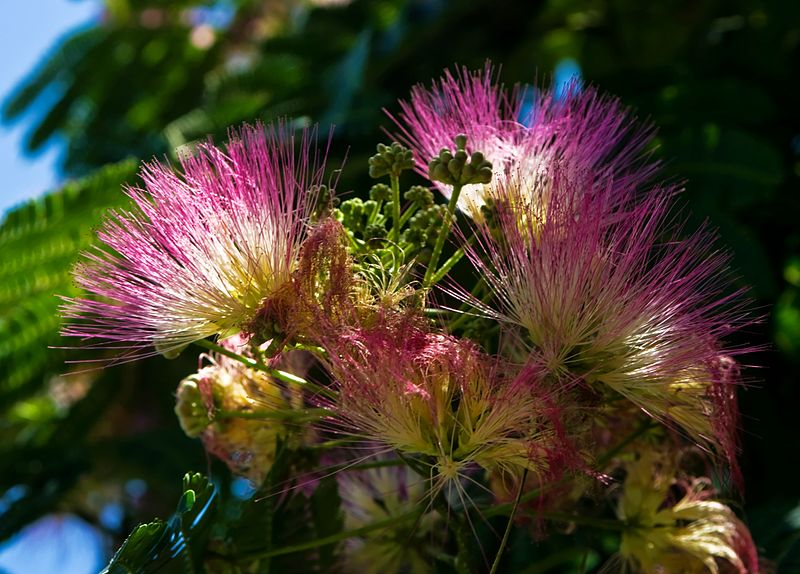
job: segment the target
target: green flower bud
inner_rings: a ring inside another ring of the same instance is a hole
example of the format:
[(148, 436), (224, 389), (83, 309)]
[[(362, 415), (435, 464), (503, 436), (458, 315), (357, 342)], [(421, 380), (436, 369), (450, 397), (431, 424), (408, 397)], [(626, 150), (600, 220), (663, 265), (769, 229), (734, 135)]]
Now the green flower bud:
[(406, 200), (415, 204), (420, 208), (426, 208), (432, 206), (434, 203), (434, 195), (427, 187), (415, 185), (405, 192), (404, 197)]
[(363, 201), (359, 198), (354, 198), (343, 202), (340, 209), (344, 216), (342, 223), (348, 229), (352, 231), (361, 231), (365, 224), (366, 216), (371, 212), (371, 208), (367, 209)]
[(390, 200), (392, 192), (390, 186), (382, 183), (379, 183), (372, 186), (370, 190), (369, 195), (370, 199), (376, 201), (386, 201)]
[(409, 228), (404, 231), (403, 236), (404, 241), (413, 245), (418, 246), (423, 244), (425, 240), (425, 236), (421, 230), (416, 228)]
[(412, 169), (414, 165), (413, 152), (409, 149), (396, 142), (388, 146), (379, 143), (376, 149), (378, 153), (369, 158), (369, 175), (373, 178), (379, 178), (388, 175), (399, 176), (402, 171)]
[(382, 224), (369, 224), (364, 231), (363, 236), (366, 241), (371, 241), (383, 239), (386, 237), (386, 230)]
[(433, 181), (438, 181), (447, 185), (487, 184), (491, 181), (492, 173), (492, 165), (481, 152), (473, 152), (470, 157), (466, 150), (467, 137), (463, 134), (455, 137), (456, 149), (455, 155), (446, 149), (442, 149), (437, 157), (432, 159), (428, 164), (429, 178)]
[(363, 202), (363, 211), (364, 215), (370, 215), (374, 211), (377, 204), (377, 202), (373, 200), (370, 199)]
[(203, 398), (197, 383), (197, 374), (188, 377), (179, 384), (176, 396), (176, 405), (174, 409), (181, 427), (185, 434), (190, 438), (194, 438), (200, 435), (208, 426), (212, 422), (208, 415), (208, 411), (204, 403)]

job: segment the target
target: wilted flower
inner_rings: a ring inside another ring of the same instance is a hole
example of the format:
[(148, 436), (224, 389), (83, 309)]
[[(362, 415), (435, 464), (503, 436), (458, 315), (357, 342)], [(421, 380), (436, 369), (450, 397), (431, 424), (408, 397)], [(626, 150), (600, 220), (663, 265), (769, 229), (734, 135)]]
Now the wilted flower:
[(399, 323), (350, 330), (325, 343), (330, 356), (330, 367), (339, 390), (339, 399), (333, 407), (346, 432), (388, 445), (403, 454), (420, 456), (440, 480), (439, 484), (455, 479), (467, 468), (476, 465), (488, 470), (520, 474), (526, 469), (535, 474), (548, 474), (557, 470), (552, 465), (554, 457), (564, 454), (568, 449), (558, 436), (552, 402), (539, 388), (538, 370), (531, 366), (514, 376), (468, 342), (424, 331), (412, 323)]
[(76, 320), (64, 328), (64, 334), (140, 350), (154, 345), (159, 352), (173, 352), (198, 339), (215, 335), (228, 336), (244, 328), (268, 299), (286, 288), (308, 225), (324, 163), (313, 142), (314, 131), (303, 131), (298, 146), (288, 128), (258, 126), (231, 133), (231, 141), (222, 149), (202, 143), (194, 155), (181, 157), (182, 173), (176, 173), (168, 166), (158, 163), (146, 165), (142, 173), (146, 189), (128, 188), (134, 209), (113, 213), (97, 235), (103, 245), (86, 254), (86, 261), (75, 269), (77, 283), (95, 297), (69, 300), (63, 310), (64, 317)]
[[(302, 397), (297, 389), (287, 389), (266, 373), (252, 369), (233, 359), (215, 353), (207, 356), (211, 363), (182, 381), (177, 390), (176, 414), (185, 433), (191, 437), (200, 437), (205, 448), (225, 462), (233, 472), (247, 477), (257, 484), (262, 483), (275, 458), (277, 441), (301, 435), (293, 420), (294, 409), (302, 408)], [(224, 347), (232, 352), (246, 353), (246, 339), (236, 336), (223, 341)]]
[[(401, 519), (385, 528), (346, 540), (341, 551), (344, 572), (375, 574), (398, 574), (402, 573), (421, 574), (434, 571), (432, 553), (435, 539), (442, 537), (441, 516), (433, 510), (425, 511), (418, 520), (403, 520), (416, 510), (427, 508), (427, 480), (405, 465), (339, 472), (337, 478), (344, 516), (344, 529), (351, 530), (388, 520)], [(376, 461), (391, 461), (387, 455), (372, 458)]]
[(271, 313), (287, 336), (298, 336), (312, 342), (332, 339), (332, 335), (355, 325), (374, 324), (388, 315), (401, 316), (401, 310), (412, 306), (417, 292), (409, 283), (410, 264), (398, 270), (390, 270), (378, 256), (370, 258), (356, 265), (347, 250), (347, 233), (341, 223), (328, 217), (316, 225), (302, 246), (298, 265), (293, 280), (294, 291), (292, 304)]
[[(716, 423), (730, 418), (730, 413), (718, 408), (717, 385), (723, 384), (715, 368), (720, 352), (721, 338), (733, 332), (743, 321), (733, 295), (723, 296), (726, 255), (712, 250), (713, 237), (702, 231), (681, 240), (667, 222), (672, 191), (655, 189), (642, 201), (611, 209), (613, 189), (603, 187), (590, 194), (576, 194), (574, 182), (561, 180), (556, 169), (553, 190), (543, 219), (534, 207), (515, 201), (516, 188), (506, 190), (509, 200), (499, 204), (494, 228), (478, 227), (478, 242), (465, 250), (495, 294), (494, 307), (472, 302), (510, 328), (518, 330), (524, 350), (539, 360), (554, 381), (572, 381), (578, 376), (596, 391), (618, 393), (661, 422), (675, 423), (699, 444), (711, 444), (733, 461), (732, 425)], [(727, 381), (725, 393), (733, 392)]]
[[(675, 480), (652, 454), (645, 454), (629, 466), (617, 512), (620, 519), (625, 522), (621, 543), (620, 554), (635, 571), (650, 574), (665, 574), (675, 572), (718, 574), (723, 563), (741, 574), (754, 574), (758, 572), (757, 552), (747, 528), (726, 505), (711, 499), (713, 492), (706, 479), (695, 479), (688, 482)], [(670, 490), (682, 492), (678, 498), (670, 500)]]
[[(472, 73), (465, 68), (455, 74), (447, 71), (438, 83), (434, 82), (429, 91), (420, 85), (412, 89), (410, 102), (401, 102), (401, 112), (395, 121), (400, 129), (397, 138), (413, 148), (418, 169), (425, 175), (424, 166), (444, 148), (450, 148), (459, 133), (467, 136), (469, 152), (480, 151), (492, 165), (494, 174), (490, 184), (465, 184), (458, 199), (459, 209), (477, 221), (483, 221), (482, 207), (496, 199), (498, 186), (507, 186), (512, 182), (523, 190), (526, 202), (542, 204), (549, 189), (552, 169), (557, 165), (575, 178), (588, 171), (598, 180), (625, 188), (651, 177), (655, 166), (645, 161), (644, 150), (653, 130), (639, 128), (617, 100), (600, 95), (592, 88), (581, 89), (576, 83), (558, 97), (551, 91), (514, 89), (511, 93), (493, 82), (492, 68), (488, 63), (484, 70)], [(437, 182), (437, 186), (445, 196), (450, 197), (450, 187)]]

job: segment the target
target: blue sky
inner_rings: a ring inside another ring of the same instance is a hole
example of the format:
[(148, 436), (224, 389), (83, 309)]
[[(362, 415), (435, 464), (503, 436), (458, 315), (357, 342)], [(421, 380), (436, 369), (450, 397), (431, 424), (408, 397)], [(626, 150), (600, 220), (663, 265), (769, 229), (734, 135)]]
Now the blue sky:
[(107, 559), (103, 537), (92, 527), (78, 517), (71, 515), (50, 515), (32, 523), (8, 542), (0, 546), (0, 571), (4, 574), (96, 574), (104, 567)]
[[(30, 73), (62, 35), (75, 28), (91, 22), (98, 15), (100, 5), (97, 0), (13, 0), (5, 9), (0, 22), (0, 100), (5, 101), (11, 91), (26, 75)], [(34, 157), (26, 157), (22, 150), (23, 135), (31, 128), (31, 118), (25, 115), (20, 122), (0, 126), (0, 172), (3, 182), (0, 188), (0, 213), (23, 200), (39, 195), (55, 186), (60, 181), (56, 167), (59, 151), (57, 145), (52, 145), (44, 152)]]

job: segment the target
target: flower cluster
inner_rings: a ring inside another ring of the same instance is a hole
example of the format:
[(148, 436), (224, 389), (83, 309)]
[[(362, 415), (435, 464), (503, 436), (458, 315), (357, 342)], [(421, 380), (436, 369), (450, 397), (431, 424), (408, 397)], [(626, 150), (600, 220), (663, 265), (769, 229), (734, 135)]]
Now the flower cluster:
[(477, 241), (465, 251), (495, 295), (493, 306), (475, 300), (476, 307), (518, 332), (519, 354), (536, 357), (553, 380), (576, 381), (609, 398), (620, 395), (659, 421), (673, 425), (697, 442), (715, 449), (735, 467), (735, 445), (730, 434), (736, 430), (724, 420), (732, 413), (714, 397), (732, 382), (719, 374), (720, 361), (733, 361), (721, 354), (720, 341), (743, 323), (733, 295), (720, 294), (719, 278), (725, 275), (726, 256), (711, 250), (711, 238), (702, 231), (683, 239), (665, 224), (669, 208), (670, 190), (653, 189), (647, 198), (612, 211), (614, 188), (605, 187), (583, 196), (589, 184), (579, 187), (557, 177), (544, 209), (549, 215), (542, 219), (533, 207), (514, 200), (515, 187), (496, 203), (495, 228), (477, 227)]
[[(543, 206), (555, 175), (554, 168), (575, 175), (582, 174), (592, 178), (598, 185), (609, 184), (634, 187), (650, 179), (658, 165), (648, 162), (644, 152), (652, 131), (639, 127), (618, 101), (601, 95), (591, 88), (581, 90), (577, 83), (573, 83), (560, 98), (552, 92), (537, 93), (533, 88), (508, 92), (493, 82), (493, 71), (488, 63), (484, 71), (472, 72), (465, 69), (454, 73), (448, 72), (428, 89), (419, 85), (412, 90), (410, 101), (401, 102), (401, 112), (395, 120), (399, 128), (397, 138), (411, 146), (422, 173), (429, 160), (451, 145), (456, 134), (465, 134), (474, 149), (481, 151), (494, 168), (494, 177), (489, 183), (465, 185), (458, 200), (459, 208), (476, 221), (483, 221), (485, 205), (498, 199), (500, 188), (510, 184), (532, 205)], [(437, 188), (448, 198), (451, 192), (449, 186), (437, 183)]]
[[(222, 149), (207, 142), (182, 159), (180, 174), (160, 163), (144, 167), (144, 189), (129, 189), (133, 209), (113, 214), (99, 233), (101, 244), (76, 270), (77, 281), (90, 295), (67, 302), (65, 334), (132, 350), (175, 354), (192, 342), (216, 351), (204, 357), (209, 363), (179, 385), (177, 411), (183, 429), (259, 487), (267, 481), (279, 442), (295, 454), (292, 472), (318, 473), (326, 451), (338, 448), (339, 495), (345, 519), (340, 566), (346, 571), (431, 571), (437, 559), (465, 560), (465, 530), (475, 516), (511, 514), (507, 528), (573, 517), (580, 526), (580, 512), (601, 512), (598, 498), (615, 499), (616, 516), (591, 520), (622, 532), (618, 559), (640, 572), (719, 572), (722, 564), (741, 573), (758, 571), (757, 556), (746, 528), (729, 507), (715, 500), (707, 478), (683, 475), (666, 463), (688, 448), (699, 454), (707, 468), (742, 485), (737, 463), (739, 355), (748, 349), (729, 347), (724, 341), (747, 321), (739, 293), (726, 290), (727, 255), (714, 249), (711, 231), (686, 232), (672, 211), (678, 188), (657, 183), (658, 164), (649, 155), (653, 129), (640, 126), (620, 102), (575, 84), (559, 96), (547, 91), (504, 90), (488, 66), (484, 71), (448, 73), (430, 88), (416, 87), (396, 118), (399, 142), (380, 146), (369, 162), (371, 177), (389, 179), (372, 187), (368, 197), (340, 202), (322, 182), (325, 160), (308, 129), (295, 136), (287, 126), (244, 128)], [(427, 178), (449, 203), (437, 206), (430, 190), (417, 184), (402, 193), (400, 177), (411, 168)], [(313, 366), (289, 369), (289, 358), (300, 351)], [(491, 571), (502, 561), (505, 535)], [(607, 488), (623, 472), (622, 488)]]

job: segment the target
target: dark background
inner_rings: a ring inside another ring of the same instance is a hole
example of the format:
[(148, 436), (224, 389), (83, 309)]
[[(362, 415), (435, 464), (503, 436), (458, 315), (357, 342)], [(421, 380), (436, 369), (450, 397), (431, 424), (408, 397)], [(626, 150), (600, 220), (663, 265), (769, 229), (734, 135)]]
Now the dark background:
[[(573, 62), (587, 81), (614, 95), (659, 127), (657, 155), (666, 161), (664, 177), (688, 181), (682, 200), (695, 225), (707, 218), (733, 253), (732, 262), (742, 285), (749, 285), (755, 314), (763, 319), (730, 343), (762, 346), (764, 351), (748, 355), (747, 386), (740, 395), (746, 492), (741, 509), (764, 556), (786, 572), (799, 571), (800, 491), (794, 465), (799, 455), (800, 355), (800, 197), (800, 2), (781, 0), (624, 0), (508, 1), (380, 0), (333, 6), (296, 1), (240, 0), (209, 2), (128, 0), (109, 2), (100, 23), (66, 38), (2, 106), (2, 119), (30, 126), (26, 146), (33, 152), (58, 135), (68, 142), (63, 169), (74, 181), (40, 200), (11, 211), (0, 226), (0, 502), (0, 541), (45, 513), (73, 512), (107, 533), (114, 548), (136, 523), (171, 513), (180, 494), (180, 478), (187, 469), (205, 469), (208, 464), (199, 443), (184, 438), (172, 413), (175, 384), (197, 365), (190, 355), (172, 362), (159, 358), (64, 378), (65, 358), (81, 358), (80, 352), (46, 348), (71, 344), (58, 339), (57, 294), (75, 294), (68, 271), (107, 207), (125, 205), (119, 184), (135, 181), (138, 160), (172, 155), (175, 148), (210, 134), (223, 141), (228, 125), (289, 116), (336, 127), (330, 164), (336, 167), (347, 154), (338, 192), (367, 190), (366, 160), (391, 124), (380, 109), (395, 111), (414, 83), (427, 83), (455, 63), (480, 69), (488, 58), (501, 67), (504, 83), (549, 84), (553, 71)], [(122, 510), (121, 519), (111, 523), (100, 519), (109, 503)], [(130, 484), (147, 486), (131, 494)]]

